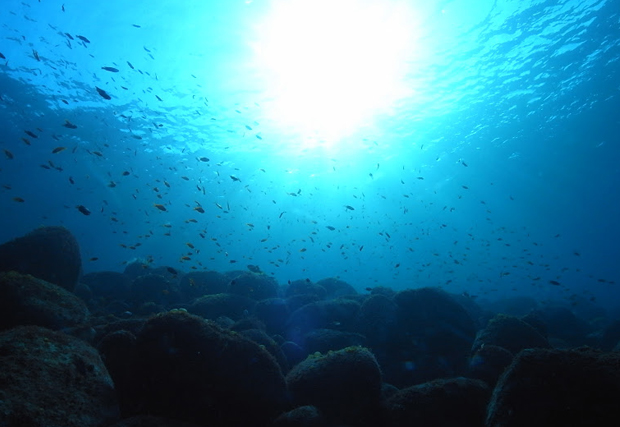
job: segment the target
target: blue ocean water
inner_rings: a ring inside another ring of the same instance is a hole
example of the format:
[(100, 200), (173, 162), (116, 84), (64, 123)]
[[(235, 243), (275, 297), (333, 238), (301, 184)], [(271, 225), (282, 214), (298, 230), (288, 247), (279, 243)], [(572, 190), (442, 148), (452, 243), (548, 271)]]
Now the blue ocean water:
[[(362, 73), (388, 60), (376, 52), (391, 51), (390, 44), (374, 46), (380, 35), (371, 24), (364, 27), (369, 33), (360, 46), (343, 42), (334, 57), (314, 56), (312, 41), (321, 35), (332, 10), (304, 10), (294, 17), (314, 31), (309, 42), (280, 46), (278, 62), (267, 63), (260, 58), (270, 43), (285, 41), (296, 25), (280, 33), (272, 30), (287, 1), (113, 1), (101, 2), (6, 0), (0, 12), (0, 149), (0, 242), (15, 238), (41, 225), (64, 225), (76, 235), (82, 248), (85, 271), (120, 270), (134, 259), (183, 271), (244, 269), (252, 263), (281, 282), (303, 278), (339, 277), (360, 289), (382, 285), (400, 289), (427, 286), (489, 298), (524, 295), (582, 303), (589, 300), (614, 308), (619, 300), (620, 176), (620, 3), (616, 1), (499, 1), (345, 2), (352, 10), (334, 23), (346, 34), (357, 9), (387, 5), (395, 16), (404, 10), (411, 24), (390, 41), (407, 40), (394, 51), (395, 68), (378, 67), (375, 74)], [(349, 53), (356, 68), (347, 69)]]

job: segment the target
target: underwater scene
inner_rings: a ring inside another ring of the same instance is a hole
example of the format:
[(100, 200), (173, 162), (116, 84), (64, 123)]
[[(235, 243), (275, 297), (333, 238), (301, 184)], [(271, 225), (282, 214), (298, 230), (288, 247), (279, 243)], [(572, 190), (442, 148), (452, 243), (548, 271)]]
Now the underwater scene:
[(620, 75), (620, 0), (208, 0), (151, 1), (4, 0), (0, 16), (0, 427), (319, 426), (615, 426), (620, 415)]

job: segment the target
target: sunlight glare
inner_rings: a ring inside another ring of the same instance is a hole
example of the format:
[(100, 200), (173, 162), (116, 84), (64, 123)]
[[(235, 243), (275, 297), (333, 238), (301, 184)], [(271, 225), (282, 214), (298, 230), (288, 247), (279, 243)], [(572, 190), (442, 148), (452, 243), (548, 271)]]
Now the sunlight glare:
[(259, 40), (255, 47), (261, 66), (269, 70), (268, 91), (274, 99), (272, 117), (285, 126), (293, 126), (297, 131), (319, 133), (322, 137), (337, 138), (352, 133), (378, 113), (389, 108), (395, 100), (408, 95), (404, 82), (407, 60), (414, 48), (412, 33), (416, 26), (410, 10), (404, 3), (381, 0), (307, 0), (275, 1), (272, 11), (259, 29)]

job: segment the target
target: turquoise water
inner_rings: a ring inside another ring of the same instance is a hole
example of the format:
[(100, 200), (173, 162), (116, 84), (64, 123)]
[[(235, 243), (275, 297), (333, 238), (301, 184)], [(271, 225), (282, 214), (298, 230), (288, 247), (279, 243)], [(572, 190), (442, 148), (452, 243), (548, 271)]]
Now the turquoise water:
[[(320, 2), (190, 1), (76, 2), (7, 0), (0, 11), (0, 124), (0, 177), (1, 241), (17, 237), (41, 225), (65, 225), (75, 233), (82, 247), (85, 271), (120, 270), (133, 259), (186, 271), (205, 268), (223, 271), (256, 265), (282, 282), (303, 278), (341, 277), (360, 290), (382, 284), (396, 288), (440, 286), (449, 291), (490, 297), (521, 294), (615, 305), (619, 275), (620, 204), (617, 197), (620, 180), (620, 3), (616, 1), (543, 1), (343, 2), (344, 11)], [(304, 5), (290, 16), (290, 3)], [(92, 213), (86, 216), (75, 207), (84, 206)]]

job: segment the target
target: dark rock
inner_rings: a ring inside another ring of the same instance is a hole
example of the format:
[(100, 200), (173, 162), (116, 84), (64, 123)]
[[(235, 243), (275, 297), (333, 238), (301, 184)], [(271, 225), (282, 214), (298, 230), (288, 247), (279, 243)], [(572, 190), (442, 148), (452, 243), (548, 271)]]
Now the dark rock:
[(269, 298), (257, 302), (254, 308), (253, 314), (264, 323), (268, 333), (273, 334), (283, 334), (285, 329), (284, 326), (290, 313), (286, 300), (279, 298)]
[(357, 315), (360, 308), (360, 304), (354, 301), (346, 299), (336, 299), (338, 300), (320, 301), (303, 306), (291, 314), (287, 323), (286, 330), (287, 339), (288, 338), (299, 343), (302, 336), (308, 332), (315, 329), (354, 330), (357, 322)]
[(292, 367), (303, 361), (308, 355), (308, 353), (301, 346), (294, 342), (290, 341), (285, 341), (280, 347), (286, 358), (288, 362), (288, 366)]
[(289, 373), (286, 378), (289, 389), (291, 393), (294, 405), (312, 405), (317, 407), (329, 422), (356, 425), (376, 425), (380, 421), (381, 381), (381, 373), (378, 363), (370, 351), (361, 347), (352, 347), (323, 355), (311, 355), (304, 361), (295, 366)]
[(78, 242), (69, 230), (63, 227), (41, 227), (21, 237), (0, 245), (0, 271), (16, 271), (23, 274), (30, 274), (35, 277), (57, 285), (69, 291), (73, 291), (77, 284), (81, 269), (81, 258)]
[(549, 348), (550, 346), (547, 340), (538, 331), (528, 324), (515, 317), (501, 314), (490, 320), (486, 328), (480, 331), (472, 348), (472, 352), (476, 352), (482, 345), (495, 345), (506, 349), (512, 353), (515, 354), (524, 349), (531, 348)]
[(278, 363), (284, 375), (289, 369), (288, 361), (284, 353), (278, 344), (262, 330), (256, 329), (248, 329), (240, 332), (241, 335), (261, 346), (271, 354)]
[(272, 427), (324, 427), (326, 424), (323, 418), (316, 407), (312, 406), (302, 406), (282, 414), (273, 422)]
[(17, 327), (0, 335), (0, 426), (29, 426), (100, 427), (109, 425), (119, 419), (119, 411), (115, 396), (113, 383), (97, 351), (82, 341), (69, 335), (36, 326)]
[(230, 280), (224, 275), (216, 271), (198, 271), (185, 274), (181, 279), (179, 287), (183, 300), (189, 302), (201, 296), (223, 293), (227, 292), (228, 284)]
[(300, 295), (313, 295), (319, 300), (325, 299), (327, 295), (327, 290), (321, 286), (314, 283), (308, 279), (303, 280), (296, 280), (289, 283), (285, 290), (284, 294), (287, 298)]
[(356, 295), (357, 292), (353, 286), (346, 282), (336, 278), (326, 278), (318, 281), (316, 285), (321, 287), (325, 289), (327, 293), (327, 298), (331, 299), (341, 297), (348, 295)]
[(141, 415), (125, 419), (108, 427), (201, 427), (196, 424), (192, 424), (174, 420), (158, 417), (147, 415)]
[(84, 275), (81, 279), (81, 282), (87, 285), (91, 291), (91, 295), (93, 298), (102, 299), (107, 302), (114, 300), (125, 300), (129, 298), (132, 283), (129, 277), (121, 273), (109, 271), (103, 271), (99, 272), (95, 272)]
[(153, 273), (152, 272), (152, 268), (150, 266), (150, 262), (142, 260), (135, 260), (127, 265), (122, 273), (131, 279), (132, 281), (141, 276)]
[(264, 274), (258, 274), (250, 272), (246, 272), (231, 280), (229, 286), (229, 293), (250, 298), (256, 301), (268, 298), (273, 298), (278, 296), (278, 285), (275, 279)]
[(592, 333), (594, 330), (586, 321), (578, 317), (569, 309), (565, 307), (555, 306), (557, 307), (548, 307), (543, 310), (540, 310), (539, 314), (542, 321), (545, 325), (550, 339), (554, 340), (558, 344), (562, 343), (566, 347), (577, 347), (582, 346), (588, 343), (588, 334)]
[(482, 381), (464, 378), (456, 378), (452, 379), (441, 379), (407, 388), (399, 391), (390, 397), (387, 402), (388, 412), (391, 427), (430, 426), (444, 426), (475, 427), (484, 425), (486, 406), (489, 400), (491, 391), (488, 385)]
[(246, 297), (225, 293), (220, 294), (207, 295), (197, 299), (192, 303), (188, 309), (189, 312), (203, 317), (206, 319), (215, 320), (219, 317), (225, 316), (234, 320), (238, 320), (249, 315), (256, 303), (252, 300)]
[(343, 349), (347, 347), (358, 346), (364, 345), (366, 340), (364, 336), (356, 333), (327, 329), (316, 329), (305, 334), (303, 338), (303, 347), (309, 354), (317, 352), (326, 353), (329, 351), (334, 351)]
[(604, 353), (588, 348), (572, 350), (531, 349), (520, 352), (499, 380), (488, 407), (487, 426), (517, 427), (526, 426), (532, 427), (563, 426), (616, 426), (620, 417), (620, 368), (620, 353)]
[(368, 345), (372, 348), (383, 347), (387, 345), (397, 325), (397, 305), (389, 298), (381, 294), (372, 294), (361, 306), (359, 316), (359, 326), (360, 332), (366, 336), (368, 340)]
[(321, 298), (314, 294), (297, 294), (299, 295), (294, 295), (286, 298), (286, 302), (290, 313), (294, 312), (300, 308), (308, 304), (320, 301)]
[(484, 345), (471, 357), (467, 373), (469, 377), (482, 380), (492, 387), (494, 387), (499, 377), (510, 364), (513, 359), (513, 354), (504, 348), (493, 345)]
[(164, 276), (155, 274), (149, 274), (140, 276), (133, 280), (129, 299), (134, 305), (139, 306), (144, 303), (150, 302), (162, 307), (168, 307), (180, 301), (180, 296), (177, 287), (174, 283), (167, 280)]
[(384, 352), (377, 352), (377, 356), (384, 371), (386, 381), (399, 387), (403, 387), (440, 378), (459, 376), (465, 372), (470, 351), (476, 332), (475, 323), (464, 308), (452, 299), (449, 294), (437, 288), (421, 288), (402, 291), (395, 295), (394, 300), (397, 306), (397, 325), (384, 347)]
[(150, 318), (137, 338), (135, 382), (142, 385), (143, 413), (211, 426), (243, 425), (248, 426), (264, 426), (282, 411), (287, 402), (285, 381), (277, 362), (264, 348), (240, 335), (220, 328), (214, 323), (178, 310), (174, 310)]
[(0, 273), (0, 329), (7, 329), (15, 326), (28, 325), (37, 325), (57, 330), (84, 323), (89, 315), (89, 311), (82, 300), (62, 287), (36, 278), (30, 275), (24, 275), (14, 272)]
[(141, 384), (134, 382), (134, 371), (136, 362), (135, 358), (136, 350), (136, 338), (134, 334), (125, 330), (120, 330), (108, 334), (100, 341), (97, 347), (114, 382), (116, 389), (120, 409), (122, 417), (128, 417), (140, 414), (140, 400), (139, 396), (141, 389)]

